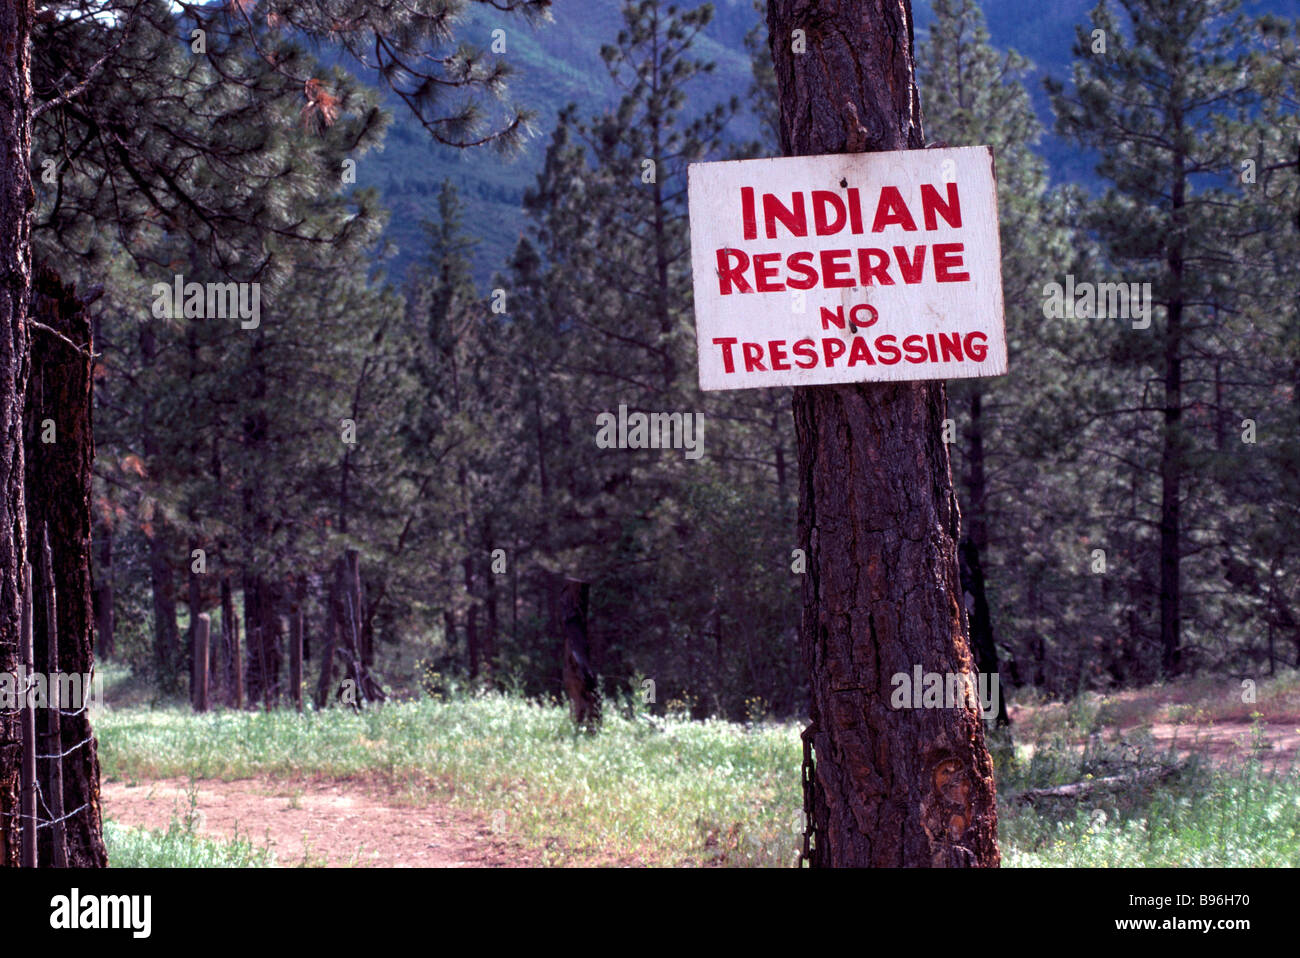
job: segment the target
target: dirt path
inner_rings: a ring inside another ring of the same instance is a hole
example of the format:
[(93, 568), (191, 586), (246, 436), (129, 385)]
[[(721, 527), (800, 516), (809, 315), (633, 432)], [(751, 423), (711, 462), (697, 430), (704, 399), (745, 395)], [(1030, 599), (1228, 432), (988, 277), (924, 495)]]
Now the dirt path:
[[(198, 781), (198, 832), (206, 837), (229, 842), (237, 834), (259, 847), (271, 847), (280, 866), (307, 865), (341, 867), (507, 867), (532, 864), (520, 850), (493, 829), (490, 821), (463, 811), (435, 805), (401, 806), (353, 782), (273, 782), (264, 780)], [(164, 829), (174, 820), (184, 820), (190, 809), (189, 782), (175, 778), (132, 785), (112, 781), (102, 786), (103, 815), (125, 826)]]
[[(1184, 755), (1195, 752), (1218, 764), (1239, 763), (1253, 753), (1265, 769), (1286, 769), (1292, 767), (1300, 750), (1300, 729), (1294, 719), (1263, 723), (1257, 733), (1253, 724), (1235, 721), (1222, 721), (1206, 725), (1157, 723), (1150, 726), (1151, 736), (1163, 747), (1176, 746), (1179, 753)], [(1262, 737), (1263, 748), (1256, 750), (1256, 733)]]

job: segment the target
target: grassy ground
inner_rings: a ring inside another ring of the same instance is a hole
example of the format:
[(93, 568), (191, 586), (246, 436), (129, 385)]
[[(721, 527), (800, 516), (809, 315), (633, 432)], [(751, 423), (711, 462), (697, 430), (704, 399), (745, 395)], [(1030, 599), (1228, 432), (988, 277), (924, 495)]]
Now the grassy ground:
[[(796, 859), (801, 821), (798, 773), (801, 753), (797, 724), (702, 722), (609, 711), (600, 735), (576, 735), (564, 710), (499, 694), (441, 702), (426, 700), (392, 704), (366, 711), (212, 713), (198, 717), (179, 707), (108, 709), (96, 717), (103, 774), (129, 783), (165, 777), (363, 780), (389, 788), (394, 801), (417, 803), (432, 798), (486, 815), (548, 864), (699, 864), (789, 866)], [(1214, 766), (1155, 752), (1141, 734), (1105, 739), (1097, 723), (1107, 704), (1090, 699), (1057, 710), (1056, 721), (1036, 715), (1016, 728), (1015, 746), (996, 740), (1001, 844), (1007, 866), (1300, 865), (1300, 773), (1264, 771), (1256, 761)], [(269, 865), (244, 841), (226, 847), (202, 840), (181, 820), (165, 833), (129, 833), (117, 828), (107, 836), (115, 864)], [(1025, 791), (1157, 767), (1167, 769), (1161, 777), (1121, 789), (1100, 789), (1079, 799), (1019, 800)], [(1289, 676), (1272, 691), (1288, 695), (1295, 679)], [(1261, 685), (1260, 702), (1271, 692)]]
[(126, 828), (110, 821), (105, 823), (104, 837), (112, 867), (166, 868), (171, 867), (270, 867), (276, 864), (273, 854), (244, 838), (237, 837), (228, 843), (206, 839), (197, 833), (198, 819), (195, 794), (192, 791), (188, 811), (176, 818), (166, 830), (136, 829)]

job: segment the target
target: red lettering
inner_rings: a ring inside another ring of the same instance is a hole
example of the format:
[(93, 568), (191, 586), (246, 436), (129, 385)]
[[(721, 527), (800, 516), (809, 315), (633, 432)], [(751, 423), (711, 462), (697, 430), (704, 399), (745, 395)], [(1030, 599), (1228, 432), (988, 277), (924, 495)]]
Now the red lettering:
[(894, 255), (904, 282), (908, 284), (921, 283), (923, 275), (926, 247), (925, 245), (918, 245), (913, 259), (910, 263), (907, 258), (907, 247), (894, 246)]
[[(846, 212), (843, 203), (838, 195), (829, 191), (816, 190), (811, 193), (813, 205), (815, 231), (817, 235), (831, 235), (840, 231), (845, 224)], [(827, 218), (827, 208), (833, 210), (835, 217), (833, 222)]]
[(842, 340), (834, 338), (824, 338), (822, 341), (825, 360), (825, 364), (828, 368), (833, 367), (834, 360), (845, 353), (846, 347)]
[(964, 251), (964, 243), (949, 243), (947, 244), (935, 244), (934, 249), (934, 262), (936, 281), (940, 283), (969, 281), (970, 277), (967, 272), (951, 272), (955, 268), (961, 268), (963, 264), (962, 255)]
[(772, 194), (763, 194), (763, 204), (765, 227), (768, 238), (776, 239), (776, 221), (783, 223), (791, 234), (798, 237), (807, 236), (807, 224), (803, 193), (794, 193), (792, 199), (794, 210), (788, 209)]
[(747, 240), (757, 239), (757, 225), (755, 205), (755, 192), (753, 187), (741, 187), (743, 236)]
[(884, 250), (869, 248), (860, 248), (858, 252), (859, 260), (859, 271), (864, 285), (873, 285), (877, 279), (881, 285), (894, 285), (894, 280), (888, 275), (889, 256)]
[(847, 192), (851, 232), (854, 234), (861, 234), (863, 230), (862, 214), (859, 190), (856, 188), (849, 188)]
[(761, 345), (757, 343), (745, 342), (742, 346), (744, 357), (746, 372), (762, 371), (766, 371), (763, 362), (763, 350)]
[(810, 265), (813, 258), (813, 253), (805, 251), (789, 255), (787, 260), (788, 270), (800, 273), (805, 278), (797, 280), (793, 278), (787, 278), (786, 282), (790, 289), (804, 290), (811, 289), (817, 285), (818, 275), (815, 269)]
[[(870, 304), (863, 303), (857, 304), (850, 309), (849, 316), (852, 323), (859, 328), (865, 328), (876, 323), (879, 317), (877, 310)], [(862, 310), (870, 311), (870, 318), (866, 319), (862, 319)]]
[(938, 229), (936, 213), (940, 213), (948, 224), (954, 228), (962, 228), (962, 217), (957, 184), (956, 181), (947, 183), (947, 200), (945, 204), (940, 198), (938, 192), (932, 185), (926, 184), (921, 185), (921, 199), (926, 230), (931, 231)]
[(726, 337), (722, 338), (713, 338), (713, 343), (722, 347), (722, 354), (724, 369), (725, 373), (730, 374), (735, 372), (734, 362), (732, 355), (731, 348), (738, 340), (734, 337)]
[(780, 259), (780, 253), (755, 254), (753, 261), (757, 290), (763, 292), (781, 291), (785, 289), (785, 284), (776, 279), (778, 268), (775, 263)]
[(900, 225), (905, 231), (915, 231), (917, 227), (898, 189), (892, 186), (887, 186), (882, 188), (871, 232), (882, 232), (887, 226)]
[(861, 337), (854, 337), (848, 360), (848, 366), (852, 366), (859, 362), (865, 362), (869, 365), (875, 365), (875, 362), (867, 346), (865, 338)]
[(789, 370), (790, 366), (785, 349), (785, 340), (768, 341), (768, 348), (771, 367), (772, 371), (782, 371)]
[(841, 329), (846, 329), (846, 326), (843, 306), (838, 306), (833, 310), (824, 306), (820, 308), (820, 316), (824, 331), (828, 330), (832, 324)]
[(895, 337), (891, 334), (879, 336), (875, 341), (876, 350), (880, 357), (881, 364), (894, 365), (900, 360), (901, 355), (897, 347)]
[(796, 361), (796, 365), (802, 369), (814, 368), (817, 364), (818, 360), (814, 341), (810, 339), (804, 339), (797, 341), (792, 347), (792, 351), (802, 359)]
[[(754, 292), (744, 277), (744, 273), (749, 264), (749, 257), (743, 251), (727, 248), (717, 250), (717, 261), (720, 290), (720, 295), (729, 295), (733, 290), (733, 286), (742, 293)], [(733, 257), (738, 260), (737, 266), (730, 263)]]
[[(847, 262), (840, 263), (835, 261), (842, 256), (847, 261), (851, 251), (847, 249), (839, 250), (822, 250), (820, 256), (823, 284), (825, 288), (849, 288), (855, 285), (851, 277), (847, 275), (851, 270), (851, 265)], [(837, 278), (842, 274), (846, 274), (844, 279)]]

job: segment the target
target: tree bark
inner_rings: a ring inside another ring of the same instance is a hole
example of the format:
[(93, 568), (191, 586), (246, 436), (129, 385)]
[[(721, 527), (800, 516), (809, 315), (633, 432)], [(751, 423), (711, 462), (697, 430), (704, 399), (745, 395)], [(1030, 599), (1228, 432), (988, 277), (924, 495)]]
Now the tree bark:
[[(810, 676), (812, 737), (816, 758), (812, 799), (814, 866), (997, 866), (995, 784), (978, 707), (892, 710), (892, 676), (921, 665), (926, 672), (970, 673), (972, 662), (960, 603), (957, 554), (959, 516), (942, 429), (946, 388), (939, 382), (803, 387), (793, 391), (800, 487), (799, 530), (809, 563), (803, 583), (802, 647)], [(911, 7), (907, 0), (769, 0), (768, 25), (780, 96), (782, 146), (788, 155), (844, 152), (852, 143), (876, 151), (924, 147), (914, 70)], [(807, 51), (795, 52), (795, 30), (803, 31)]]
[[(35, 603), (36, 662), (49, 663), (53, 651), (59, 673), (82, 676), (83, 695), (91, 694), (86, 678), (94, 671), (94, 638), (91, 569), (91, 496), (93, 455), (91, 332), (83, 304), (72, 286), (64, 284), (54, 271), (38, 268), (31, 308), (34, 319), (45, 327), (34, 330), (25, 415), (25, 465), (27, 529), (46, 533), (51, 551), (50, 569), (46, 572), (39, 536), (34, 537), (29, 556), (34, 566), (52, 576), (55, 612), (53, 624), (45, 602)], [(65, 704), (57, 728), (66, 754), (61, 763), (62, 792), (57, 801), (72, 814), (64, 824), (69, 867), (104, 867), (108, 862), (102, 836), (97, 746), (84, 703)], [(42, 861), (55, 862), (60, 858), (53, 828), (41, 829), (39, 844)], [(46, 420), (53, 420), (53, 442), (47, 442)], [(57, 649), (50, 648), (51, 635), (57, 636)]]
[[(30, 223), (34, 199), (29, 170), (31, 156), (30, 73), (32, 6), (28, 0), (0, 0), (0, 141), (0, 286), (0, 428), (9, 439), (0, 447), (0, 671), (14, 672), (19, 665), (24, 588), (23, 571), (26, 543), (23, 443), (16, 438), (21, 435), (24, 392), (28, 373), (28, 331), (25, 314), (31, 283)], [(21, 723), (15, 709), (0, 709), (0, 865), (18, 866), (20, 853), (18, 780), (21, 757)]]

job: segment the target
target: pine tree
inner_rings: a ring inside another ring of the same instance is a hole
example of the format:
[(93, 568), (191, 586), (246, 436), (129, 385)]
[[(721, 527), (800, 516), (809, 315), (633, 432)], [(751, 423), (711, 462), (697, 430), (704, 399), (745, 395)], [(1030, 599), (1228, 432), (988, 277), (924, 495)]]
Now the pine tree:
[[(1104, 0), (1092, 12), (1092, 31), (1079, 28), (1071, 93), (1057, 83), (1050, 84), (1061, 132), (1100, 153), (1098, 172), (1111, 184), (1104, 197), (1088, 209), (1087, 224), (1103, 243), (1109, 263), (1123, 282), (1151, 282), (1156, 308), (1149, 328), (1097, 336), (1114, 364), (1131, 371), (1125, 400), (1111, 403), (1102, 414), (1131, 426), (1123, 453), (1132, 471), (1134, 509), (1125, 522), (1153, 524), (1158, 530), (1156, 553), (1161, 670), (1169, 676), (1184, 666), (1184, 623), (1198, 612), (1185, 598), (1184, 559), (1197, 550), (1188, 533), (1206, 523), (1204, 489), (1188, 464), (1202, 428), (1186, 414), (1204, 399), (1215, 357), (1223, 349), (1215, 338), (1222, 315), (1238, 309), (1240, 248), (1230, 227), (1240, 196), (1226, 188), (1238, 152), (1222, 120), (1243, 115), (1251, 99), (1237, 0), (1121, 0), (1118, 6), (1128, 16), (1125, 30), (1112, 5)], [(1146, 512), (1147, 476), (1154, 476), (1158, 516)], [(1147, 400), (1148, 376), (1155, 379), (1155, 397)], [(1156, 436), (1142, 434), (1154, 424)]]

